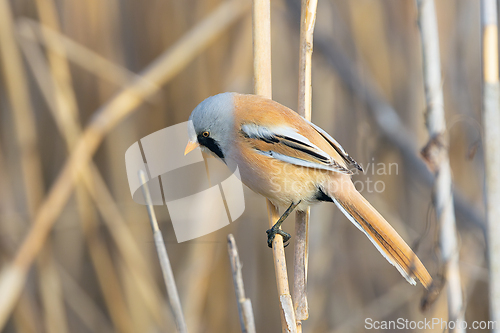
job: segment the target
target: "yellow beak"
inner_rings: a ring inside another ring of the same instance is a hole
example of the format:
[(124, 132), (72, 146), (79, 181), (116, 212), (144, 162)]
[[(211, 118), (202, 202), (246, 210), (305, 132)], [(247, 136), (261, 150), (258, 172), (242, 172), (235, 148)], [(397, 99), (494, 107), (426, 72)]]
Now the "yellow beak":
[(198, 147), (199, 147), (199, 143), (197, 142), (189, 141), (185, 149), (184, 155), (186, 155), (193, 150)]

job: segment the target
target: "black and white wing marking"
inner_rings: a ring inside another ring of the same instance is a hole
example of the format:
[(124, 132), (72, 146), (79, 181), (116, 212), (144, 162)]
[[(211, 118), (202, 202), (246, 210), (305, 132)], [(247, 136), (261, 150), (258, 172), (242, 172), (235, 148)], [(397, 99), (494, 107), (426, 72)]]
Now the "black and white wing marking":
[(306, 120), (318, 133), (324, 137), (344, 160), (348, 165), (350, 165), (354, 166), (358, 170), (363, 172), (363, 168), (348, 154), (338, 142), (325, 131), (313, 123)]
[(350, 175), (352, 172), (334, 160), (335, 159), (326, 153), (292, 128), (279, 126), (273, 127), (262, 126), (254, 124), (245, 124), (241, 126), (241, 132), (246, 138), (251, 140), (251, 143), (258, 153), (292, 164), (305, 167), (332, 171)]

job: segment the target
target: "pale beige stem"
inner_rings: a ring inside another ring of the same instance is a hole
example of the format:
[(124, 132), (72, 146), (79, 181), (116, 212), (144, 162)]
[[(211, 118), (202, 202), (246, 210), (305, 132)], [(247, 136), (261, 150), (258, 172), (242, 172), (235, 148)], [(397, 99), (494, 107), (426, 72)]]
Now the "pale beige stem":
[[(317, 0), (302, 0), (301, 11), (300, 36), (299, 65), (298, 113), (306, 119), (310, 121), (312, 112), (312, 63), (313, 41), (313, 35), (316, 17)], [(296, 214), (294, 264), (294, 279), (293, 300), (297, 324), (297, 331), (302, 333), (302, 320), (307, 320), (309, 316), (308, 309), (307, 288), (308, 248), (308, 237), (310, 210), (309, 208), (304, 212), (297, 212)]]
[[(254, 72), (254, 93), (272, 99), (271, 52), (271, 15), (270, 0), (253, 0), (253, 18)], [(289, 285), (284, 250), (282, 235), (276, 235), (272, 244), (275, 270), (278, 292), (280, 299), (280, 308), (282, 327), (282, 332), (296, 332), (295, 314), (293, 310), (293, 305), (289, 289)], [(278, 209), (267, 199), (267, 207), (270, 227), (272, 227), (279, 217)]]
[(483, 140), (485, 152), (485, 158), (486, 210), (488, 229), (489, 288), (490, 320), (497, 324), (491, 332), (496, 333), (500, 332), (500, 232), (500, 133), (499, 129), (500, 123), (500, 107), (499, 103), (500, 91), (498, 68), (498, 31), (497, 2), (493, 0), (482, 0), (482, 15), (481, 19), (483, 39), (483, 117), (484, 135)]
[[(464, 313), (462, 289), (459, 268), (459, 247), (458, 247), (453, 194), (452, 189), (452, 180), (448, 149), (448, 136), (446, 132), (446, 124), (442, 86), (438, 28), (434, 0), (417, 0), (418, 14), (418, 22), (421, 34), (422, 48), (423, 76), (427, 108), (425, 115), (426, 124), (429, 135), (429, 141), (423, 151), (423, 155), (435, 176), (433, 199), (440, 228), (439, 240), (442, 260), (446, 270), (448, 302), (448, 313), (450, 321), (464, 322)], [(452, 332), (466, 332), (462, 325), (456, 325)]]
[[(283, 239), (281, 235), (276, 235), (272, 243), (273, 255), (278, 294), (280, 299), (280, 308), (282, 327), (282, 332), (291, 332), (296, 333), (297, 331), (295, 317), (295, 313), (291, 296), (290, 294), (286, 260), (283, 243)], [(268, 200), (267, 201), (268, 215), (270, 228), (280, 217), (278, 209)]]
[(272, 100), (272, 82), (271, 59), (271, 23), (270, 0), (253, 0), (253, 13), (252, 17), (253, 29), (254, 78), (254, 94), (261, 95)]
[(7, 95), (12, 112), (20, 154), (21, 162), (20, 164), (25, 188), (26, 188), (26, 197), (27, 209), (30, 214), (34, 216), (43, 197), (42, 172), (40, 158), (37, 145), (38, 141), (35, 120), (33, 116), (33, 110), (29, 93), (28, 84), (23, 66), (23, 60), (15, 39), (14, 23), (8, 0), (0, 0), (0, 45), (1, 63)]
[(168, 255), (166, 249), (162, 233), (159, 228), (152, 202), (151, 195), (149, 190), (145, 173), (141, 170), (138, 175), (142, 185), (142, 189), (146, 203), (154, 240), (167, 292), (169, 301), (176, 324), (177, 328), (180, 333), (187, 333), (187, 328), (178, 293), (173, 273)]
[(242, 274), (242, 265), (240, 261), (237, 247), (233, 234), (228, 234), (228, 250), (232, 273), (234, 287), (235, 289), (237, 303), (242, 333), (254, 333), (256, 332), (251, 300), (246, 298)]

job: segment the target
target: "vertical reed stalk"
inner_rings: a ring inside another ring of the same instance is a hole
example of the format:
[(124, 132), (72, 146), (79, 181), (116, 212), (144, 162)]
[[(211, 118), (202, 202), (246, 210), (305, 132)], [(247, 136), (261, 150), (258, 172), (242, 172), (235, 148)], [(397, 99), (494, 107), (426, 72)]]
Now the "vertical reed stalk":
[(228, 234), (228, 248), (233, 280), (235, 290), (242, 333), (256, 333), (251, 300), (246, 298), (242, 274), (241, 270), (242, 266), (239, 257), (237, 246), (233, 234)]
[(263, 96), (272, 100), (272, 82), (271, 59), (271, 23), (270, 0), (253, 0), (253, 13), (252, 17), (253, 31), (254, 77), (254, 93)]
[[(254, 93), (272, 99), (271, 59), (271, 15), (270, 0), (253, 0), (253, 18), (254, 72)], [(280, 308), (282, 328), (282, 332), (296, 332), (295, 314), (293, 308), (292, 298), (290, 294), (285, 255), (284, 252), (283, 239), (281, 235), (276, 235), (273, 241), (272, 247), (277, 285), (278, 292), (280, 299)], [(269, 224), (272, 227), (279, 217), (278, 209), (268, 200), (266, 200), (268, 212)]]
[[(312, 68), (313, 35), (316, 17), (317, 0), (302, 0), (300, 24), (299, 74), (298, 101), (298, 113), (306, 119), (310, 121), (312, 112), (312, 75), (311, 77)], [(310, 210), (309, 208), (304, 212), (297, 212), (296, 214), (294, 264), (294, 278), (293, 301), (297, 324), (297, 332), (302, 332), (302, 321), (308, 319), (307, 282), (308, 252), (308, 237)]]
[(485, 167), (486, 175), (485, 179), (486, 193), (486, 212), (488, 224), (488, 243), (490, 306), (490, 320), (498, 325), (491, 331), (495, 333), (500, 332), (500, 232), (500, 133), (499, 129), (500, 123), (500, 113), (499, 100), (500, 96), (498, 59), (498, 31), (497, 2), (493, 0), (482, 0), (481, 5), (482, 39), (483, 43), (483, 121), (484, 133), (483, 142), (485, 150)]
[(10, 6), (8, 0), (0, 0), (0, 51), (7, 95), (13, 114), (14, 125), (20, 152), (22, 175), (26, 192), (26, 198), (27, 210), (30, 215), (34, 216), (43, 197), (42, 169), (37, 144), (38, 141), (35, 121), (25, 72), (23, 66), (23, 60), (15, 39), (14, 23)]
[[(19, 227), (24, 228), (27, 223), (18, 223), (23, 221), (16, 211), (13, 193), (8, 176), (5, 169), (5, 161), (0, 143), (0, 184), (3, 184), (0, 188), (0, 214), (4, 216), (10, 216), (10, 218), (2, 219), (4, 223), (0, 223), (0, 235), (3, 235), (0, 245), (0, 264), (3, 264), (9, 256), (13, 255), (12, 250), (12, 245), (18, 241), (18, 237), (16, 237), (17, 231)], [(18, 303), (13, 312), (12, 319), (15, 328), (20, 332), (33, 333), (37, 332), (37, 328), (42, 326), (38, 308), (34, 306), (33, 295), (26, 291), (20, 295)]]
[[(448, 152), (448, 139), (446, 131), (440, 60), (439, 39), (434, 0), (417, 0), (418, 12), (418, 22), (421, 33), (423, 73), (427, 110), (425, 115), (427, 128), (430, 138), (422, 153), (431, 170), (435, 176), (433, 199), (440, 228), (439, 240), (442, 260), (445, 267), (445, 275), (447, 279), (448, 309), (449, 321), (464, 322), (464, 314), (459, 267), (459, 251), (457, 243), (457, 236), (452, 187), (452, 180)], [(454, 332), (464, 332), (463, 325), (456, 325)]]
[[(21, 168), (26, 198), (26, 206), (29, 218), (34, 219), (44, 194), (44, 188), (41, 161), (37, 144), (38, 140), (33, 107), (30, 102), (30, 94), (26, 74), (24, 70), (22, 57), (15, 39), (15, 27), (11, 10), (7, 1), (0, 1), (0, 51), (9, 101), (13, 115), (16, 137), (21, 158)], [(41, 250), (37, 265), (39, 276), (39, 285), (41, 300), (43, 305), (45, 318), (44, 322), (46, 331), (50, 333), (60, 332), (64, 333), (68, 331), (67, 327), (63, 295), (60, 285), (60, 280), (49, 243)]]

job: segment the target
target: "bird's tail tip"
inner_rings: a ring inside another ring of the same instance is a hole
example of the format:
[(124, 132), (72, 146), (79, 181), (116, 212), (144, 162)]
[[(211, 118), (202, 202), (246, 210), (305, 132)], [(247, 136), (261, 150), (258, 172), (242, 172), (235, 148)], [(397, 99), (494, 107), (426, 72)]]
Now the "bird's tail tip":
[(427, 290), (432, 285), (432, 278), (425, 267), (417, 256), (406, 243), (385, 219), (356, 191), (354, 195), (350, 196), (349, 200), (343, 200), (339, 198), (332, 198), (334, 202), (337, 206), (352, 223), (366, 235), (379, 251), (400, 273), (410, 284), (415, 285), (418, 279)]

